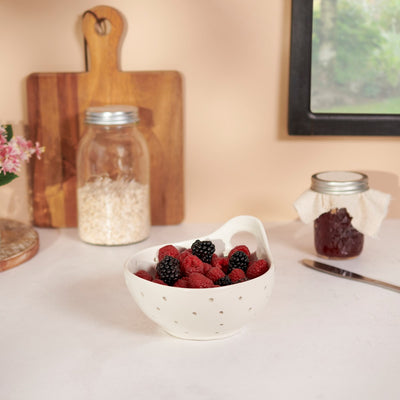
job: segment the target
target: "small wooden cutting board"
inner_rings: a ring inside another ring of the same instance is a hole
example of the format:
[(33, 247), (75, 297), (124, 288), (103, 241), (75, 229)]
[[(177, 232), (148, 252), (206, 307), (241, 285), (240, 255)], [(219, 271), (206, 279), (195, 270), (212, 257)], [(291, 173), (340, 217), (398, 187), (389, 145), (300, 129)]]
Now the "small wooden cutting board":
[(31, 227), (18, 221), (0, 218), (0, 271), (4, 271), (19, 265), (33, 257), (39, 251), (39, 234)]
[(140, 123), (138, 127), (146, 139), (150, 151), (151, 167), (151, 203), (152, 225), (176, 224), (182, 222), (184, 215), (183, 180), (183, 127), (182, 76), (176, 71), (152, 71), (124, 72), (119, 69), (119, 49), (124, 26), (123, 17), (115, 8), (99, 6), (84, 12), (82, 27), (90, 60), (88, 72), (62, 73), (32, 73), (27, 79), (28, 118), (31, 138), (47, 148), (41, 160), (33, 160), (33, 203), (34, 224), (43, 227), (77, 227), (76, 184), (76, 153), (78, 144), (82, 135), (85, 110), (91, 106), (118, 104), (134, 105), (139, 108)]

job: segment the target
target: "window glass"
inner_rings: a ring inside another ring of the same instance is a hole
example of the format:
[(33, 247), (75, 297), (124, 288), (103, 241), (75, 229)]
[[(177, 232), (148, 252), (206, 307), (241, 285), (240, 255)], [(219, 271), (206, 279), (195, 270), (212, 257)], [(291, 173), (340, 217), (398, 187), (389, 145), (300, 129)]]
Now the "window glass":
[(314, 0), (313, 5), (311, 86), (310, 108), (313, 113), (370, 114), (399, 114), (400, 110), (400, 0)]

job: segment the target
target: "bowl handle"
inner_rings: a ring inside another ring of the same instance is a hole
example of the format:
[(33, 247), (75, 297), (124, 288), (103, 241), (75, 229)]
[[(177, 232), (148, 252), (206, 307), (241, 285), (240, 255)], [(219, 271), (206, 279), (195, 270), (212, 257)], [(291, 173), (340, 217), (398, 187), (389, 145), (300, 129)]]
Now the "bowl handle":
[(268, 239), (266, 234), (265, 229), (261, 221), (257, 217), (243, 215), (235, 217), (229, 220), (222, 226), (218, 230), (213, 233), (213, 236), (218, 237), (224, 238), (225, 240), (230, 242), (233, 236), (238, 233), (243, 232), (247, 232), (254, 235), (257, 241), (257, 254), (262, 254), (266, 255), (270, 258), (271, 254), (269, 246)]

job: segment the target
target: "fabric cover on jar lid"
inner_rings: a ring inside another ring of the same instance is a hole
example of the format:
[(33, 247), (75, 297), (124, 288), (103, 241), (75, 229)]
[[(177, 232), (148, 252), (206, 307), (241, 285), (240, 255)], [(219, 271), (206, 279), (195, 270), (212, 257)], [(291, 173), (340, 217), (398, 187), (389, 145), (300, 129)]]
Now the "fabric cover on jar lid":
[(305, 223), (311, 223), (322, 214), (336, 208), (346, 208), (352, 219), (352, 225), (360, 232), (369, 236), (376, 236), (381, 224), (387, 213), (390, 200), (390, 195), (369, 188), (368, 180), (368, 176), (362, 173), (353, 171), (327, 171), (314, 174), (311, 179), (311, 187), (307, 190), (295, 201), (294, 206), (301, 220)]

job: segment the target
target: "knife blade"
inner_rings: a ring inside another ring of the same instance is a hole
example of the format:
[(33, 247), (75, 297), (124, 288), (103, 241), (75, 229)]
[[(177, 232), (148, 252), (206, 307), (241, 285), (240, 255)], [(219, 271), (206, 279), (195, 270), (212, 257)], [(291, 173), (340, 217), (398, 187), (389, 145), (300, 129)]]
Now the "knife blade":
[(400, 286), (395, 285), (390, 283), (371, 278), (340, 268), (330, 265), (313, 260), (307, 259), (303, 259), (302, 263), (306, 266), (319, 271), (336, 276), (348, 279), (371, 284), (384, 288), (400, 292)]

